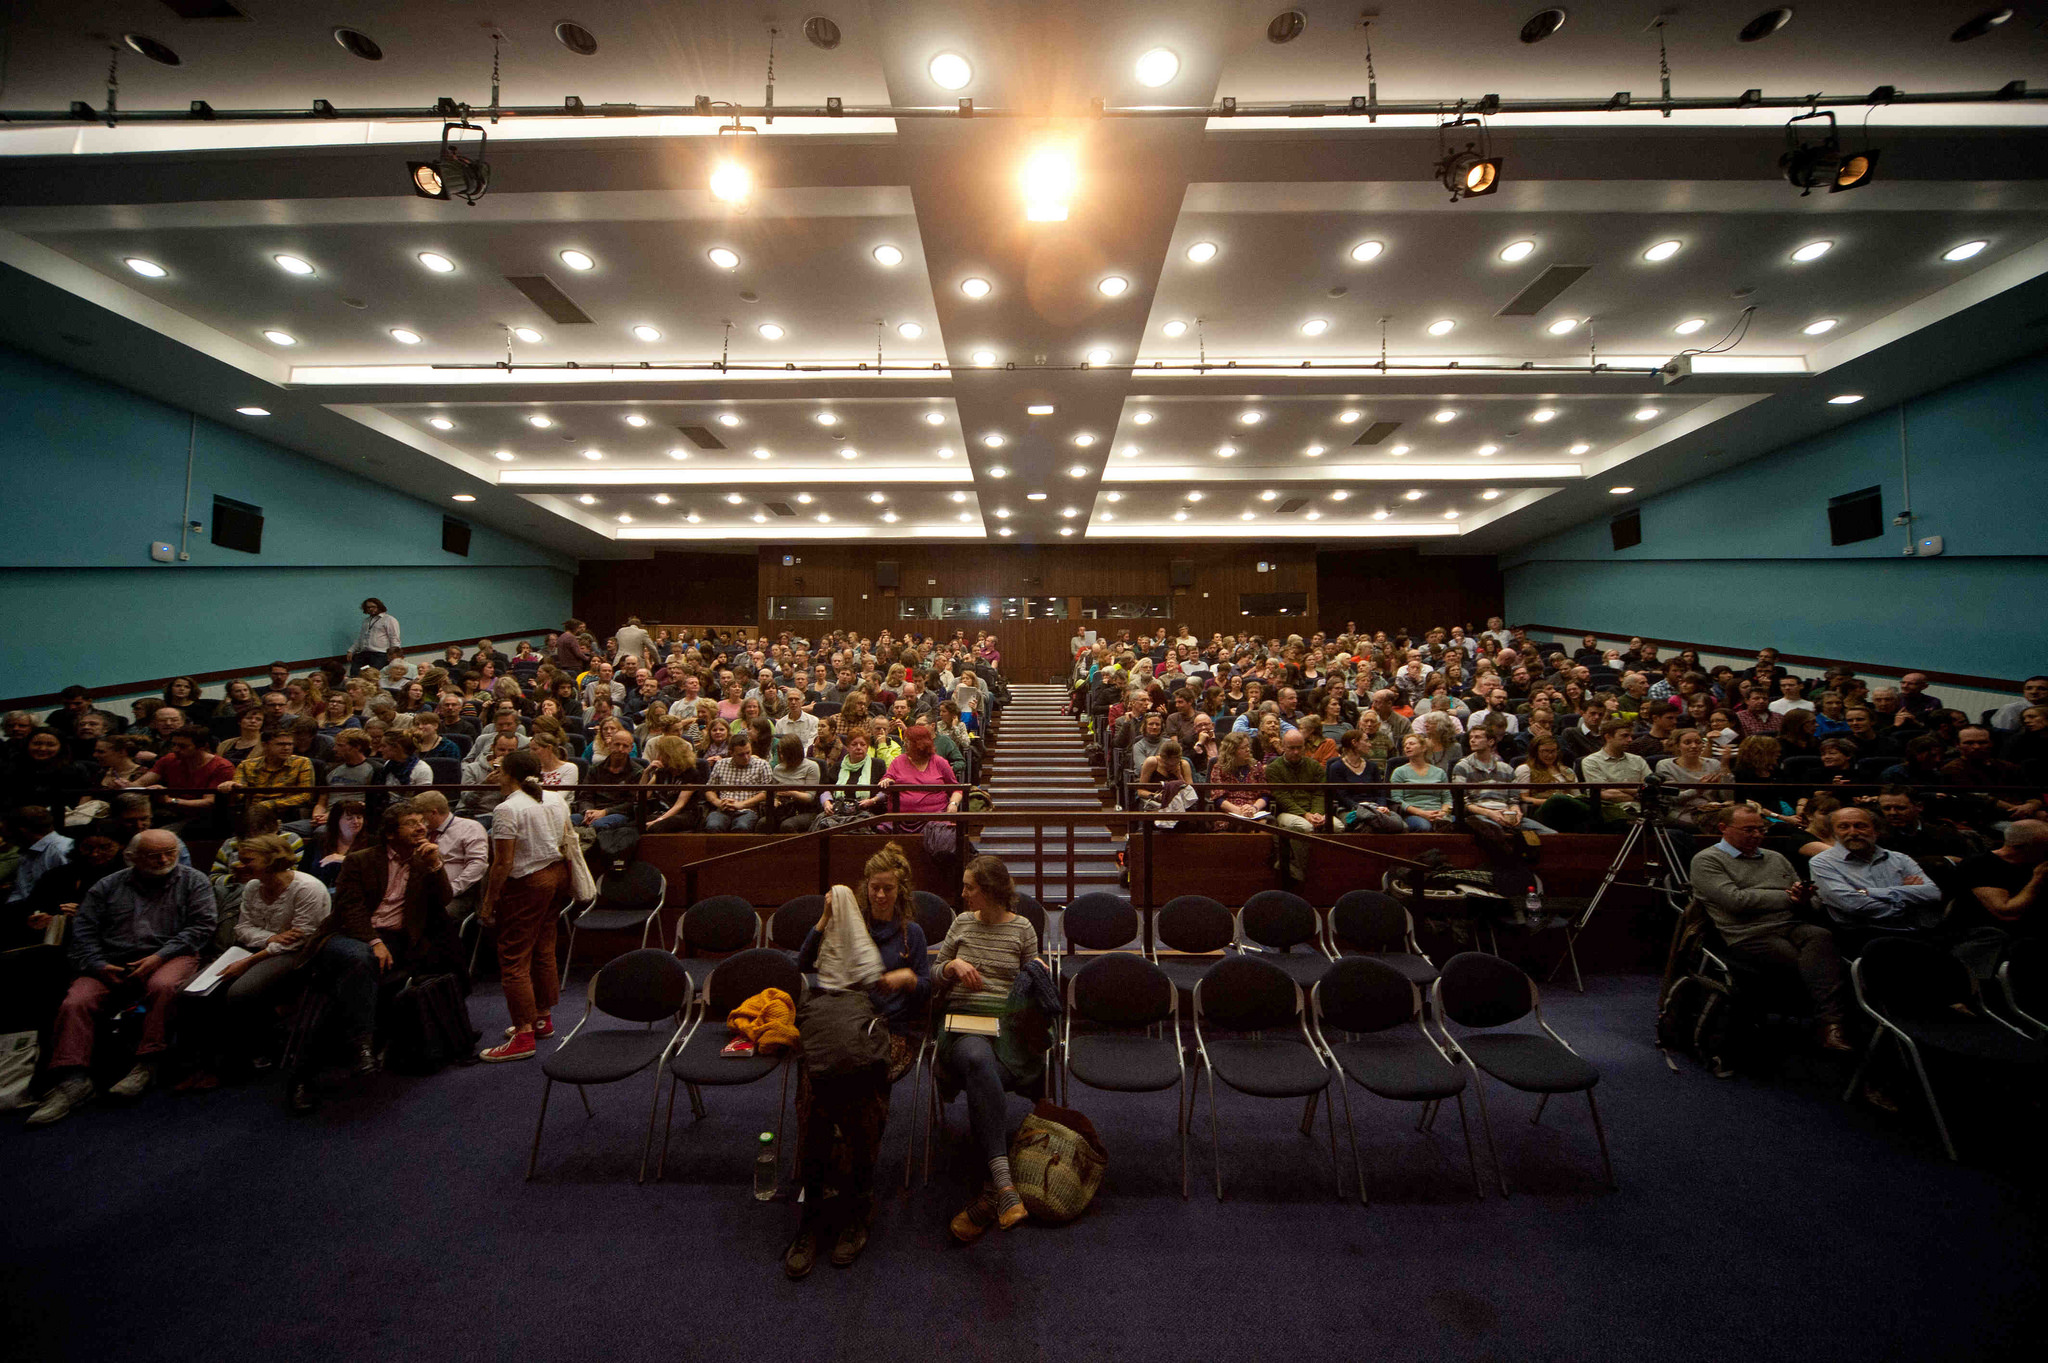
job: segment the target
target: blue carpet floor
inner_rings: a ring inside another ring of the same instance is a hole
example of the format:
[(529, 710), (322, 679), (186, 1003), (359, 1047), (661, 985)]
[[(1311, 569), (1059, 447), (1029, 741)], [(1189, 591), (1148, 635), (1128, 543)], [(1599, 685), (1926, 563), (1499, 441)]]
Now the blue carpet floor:
[[(679, 1114), (665, 1183), (634, 1184), (650, 1090), (642, 1081), (593, 1091), (594, 1119), (563, 1089), (552, 1104), (538, 1181), (522, 1179), (542, 1079), (533, 1063), (370, 1080), (304, 1119), (286, 1112), (274, 1085), (95, 1104), (52, 1130), (0, 1123), (8, 1358), (122, 1360), (586, 1358), (1088, 1359), (1360, 1357), (1514, 1359), (1986, 1359), (2040, 1356), (2040, 1200), (2011, 1159), (1948, 1165), (1918, 1121), (1841, 1105), (1837, 1069), (1797, 1066), (1771, 1079), (1716, 1081), (1686, 1061), (1673, 1074), (1650, 1042), (1655, 980), (1609, 977), (1545, 995), (1547, 1017), (1605, 1072), (1599, 1091), (1621, 1190), (1605, 1188), (1583, 1100), (1561, 1099), (1532, 1127), (1533, 1101), (1492, 1088), (1496, 1136), (1515, 1196), (1474, 1202), (1453, 1111), (1426, 1137), (1413, 1132), (1415, 1111), (1352, 1092), (1375, 1204), (1335, 1201), (1325, 1128), (1298, 1135), (1299, 1105), (1220, 1096), (1227, 1202), (1213, 1198), (1206, 1098), (1198, 1108), (1191, 1200), (1180, 1199), (1171, 1097), (1074, 1093), (1112, 1152), (1106, 1193), (1092, 1214), (1068, 1228), (1020, 1227), (963, 1250), (944, 1228), (975, 1182), (958, 1103), (929, 1188), (900, 1192), (908, 1086), (901, 1087), (886, 1149), (895, 1179), (861, 1263), (788, 1283), (778, 1264), (796, 1209), (750, 1198), (752, 1137), (772, 1123), (775, 1086), (711, 1093), (706, 1121)], [(503, 1002), (486, 986), (471, 1003), (479, 1027), (503, 1027)], [(579, 981), (558, 1014), (572, 1020), (582, 1003)]]

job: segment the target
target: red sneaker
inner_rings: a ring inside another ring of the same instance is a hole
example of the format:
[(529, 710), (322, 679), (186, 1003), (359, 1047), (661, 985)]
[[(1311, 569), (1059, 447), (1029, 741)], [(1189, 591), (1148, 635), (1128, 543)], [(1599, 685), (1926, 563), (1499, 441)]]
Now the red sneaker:
[[(538, 1040), (552, 1039), (555, 1029), (550, 1015), (543, 1015), (536, 1020), (533, 1032), (534, 1037)], [(509, 1038), (515, 1035), (517, 1030), (516, 1025), (506, 1027), (504, 1034)]]
[(501, 1046), (483, 1050), (478, 1057), (481, 1061), (490, 1063), (529, 1059), (536, 1055), (536, 1042), (532, 1032), (516, 1034)]

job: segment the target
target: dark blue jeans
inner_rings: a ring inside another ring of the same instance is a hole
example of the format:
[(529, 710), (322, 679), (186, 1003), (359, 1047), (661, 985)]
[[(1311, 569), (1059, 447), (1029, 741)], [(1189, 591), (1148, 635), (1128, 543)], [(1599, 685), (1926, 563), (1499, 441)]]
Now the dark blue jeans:
[(947, 1064), (965, 1094), (969, 1112), (971, 1135), (987, 1161), (1008, 1155), (1006, 1088), (1010, 1082), (1009, 1073), (996, 1056), (992, 1039), (982, 1035), (957, 1034), (950, 1039)]
[(314, 987), (331, 994), (339, 1011), (341, 1031), (351, 1044), (370, 1041), (374, 1032), (377, 998), (381, 970), (370, 944), (351, 937), (338, 935), (328, 938), (311, 964), (314, 975)]

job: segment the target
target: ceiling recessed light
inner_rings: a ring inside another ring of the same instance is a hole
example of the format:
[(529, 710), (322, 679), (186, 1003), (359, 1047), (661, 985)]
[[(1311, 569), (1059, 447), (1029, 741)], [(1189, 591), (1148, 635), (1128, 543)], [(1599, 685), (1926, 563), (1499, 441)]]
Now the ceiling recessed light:
[(1534, 252), (1536, 245), (1533, 241), (1524, 239), (1513, 242), (1502, 248), (1498, 256), (1503, 262), (1513, 263), (1521, 261)]
[(1026, 500), (1035, 502), (1047, 500), (1048, 494), (1042, 491), (1034, 491), (1026, 494)]
[(1634, 487), (1626, 485), (1611, 486), (1608, 490), (1610, 495), (1624, 495), (1629, 494), (1635, 491)]
[(1498, 453), (1499, 447), (1497, 444), (1490, 443), (1481, 445), (1476, 452), (1479, 456), (1488, 457)]
[(1216, 452), (1220, 457), (1227, 458), (1234, 457), (1238, 452), (1237, 447), (1229, 443), (1223, 443), (1217, 447)]
[(1203, 264), (1213, 259), (1219, 250), (1213, 242), (1203, 241), (1192, 244), (1186, 251), (1186, 258), (1191, 262), (1197, 264)]
[(1457, 520), (1460, 514), (1457, 510), (1448, 510), (1442, 513), (1442, 518), (1448, 520)]
[(1864, 394), (1850, 394), (1838, 394), (1827, 399), (1830, 405), (1850, 405), (1864, 400)]
[(632, 334), (638, 339), (644, 342), (655, 342), (661, 339), (662, 333), (656, 328), (650, 325), (641, 324), (632, 327)]
[(729, 270), (735, 269), (740, 264), (740, 259), (734, 251), (723, 247), (714, 247), (707, 252), (707, 256), (714, 265), (722, 269)]
[(1312, 508), (1306, 512), (1306, 519), (1313, 521), (1321, 519), (1321, 512)]
[(1178, 74), (1180, 60), (1172, 50), (1161, 47), (1152, 49), (1142, 54), (1135, 63), (1134, 74), (1140, 83), (1151, 88), (1162, 86), (1169, 82)]
[(1043, 403), (1027, 404), (1026, 410), (1027, 414), (1033, 416), (1042, 416), (1055, 414), (1056, 409), (1053, 404)]
[(957, 490), (948, 495), (951, 501), (957, 504), (964, 503), (967, 499), (967, 492)]
[(1305, 456), (1311, 458), (1320, 457), (1325, 451), (1325, 447), (1320, 444), (1311, 444), (1304, 448), (1303, 452)]
[(1802, 246), (1791, 253), (1791, 259), (1798, 262), (1808, 262), (1818, 259), (1829, 251), (1834, 243), (1830, 240), (1819, 240)]
[(1073, 438), (1073, 443), (1080, 447), (1090, 447), (1096, 442), (1096, 438), (1092, 433), (1083, 432), (1076, 434)]
[(583, 457), (593, 461), (600, 460), (604, 457), (601, 450), (594, 448), (587, 448), (581, 452)]
[(531, 414), (526, 419), (529, 424), (539, 429), (545, 429), (550, 427), (554, 424), (551, 418), (543, 414)]
[(873, 248), (872, 255), (877, 262), (886, 267), (894, 267), (900, 264), (904, 258), (901, 250), (892, 244), (882, 244)]
[(1106, 493), (1106, 500), (1112, 503), (1119, 503), (1123, 498), (1123, 494), (1119, 491), (1112, 490)]
[(767, 519), (766, 514), (757, 512), (752, 515), (751, 519), (754, 523), (759, 524), (765, 523)]
[(871, 503), (879, 505), (886, 501), (886, 495), (879, 491), (875, 491), (868, 494), (868, 499)]
[(1322, 335), (1328, 330), (1329, 324), (1326, 319), (1316, 318), (1307, 320), (1301, 324), (1300, 329), (1303, 334), (1313, 337)]
[(640, 413), (631, 413), (624, 416), (624, 421), (630, 426), (637, 428), (642, 428), (648, 425), (648, 418)]
[(1553, 420), (1558, 414), (1555, 409), (1547, 408), (1541, 408), (1531, 413), (1529, 418), (1532, 422), (1543, 423)]
[(777, 324), (771, 323), (763, 323), (757, 329), (759, 335), (764, 339), (772, 342), (782, 339), (785, 334), (784, 328)]
[[(688, 460), (689, 451), (681, 447), (672, 447), (666, 451), (667, 456), (673, 460), (680, 461)], [(763, 452), (757, 451), (757, 457), (761, 456)]]
[(1012, 529), (1007, 526), (1002, 526), (998, 528), (998, 534), (1002, 536), (1007, 537), (1012, 534)]
[(1942, 260), (1956, 262), (1968, 259), (1976, 255), (1988, 246), (1988, 241), (1980, 239), (1966, 242), (1958, 245), (1943, 253)]
[(1012, 513), (1008, 508), (997, 508), (994, 512), (995, 517), (999, 519), (1006, 519), (1010, 517)]
[(1450, 422), (1458, 416), (1458, 412), (1453, 409), (1441, 409), (1433, 414), (1432, 420), (1440, 424)]
[(885, 523), (896, 523), (899, 518), (893, 510), (884, 512), (881, 518)]
[(1652, 245), (1643, 252), (1643, 259), (1653, 262), (1661, 262), (1669, 259), (1682, 249), (1682, 242), (1675, 240), (1665, 240)]
[(1141, 410), (1133, 414), (1133, 423), (1139, 425), (1147, 425), (1152, 423), (1155, 414), (1148, 410)]
[(957, 91), (969, 84), (972, 78), (972, 66), (965, 57), (953, 52), (942, 52), (932, 57), (928, 64), (928, 73), (933, 82), (944, 89)]
[(594, 259), (582, 250), (566, 249), (559, 252), (559, 257), (565, 265), (575, 270), (586, 271), (593, 269), (595, 265)]
[(499, 450), (494, 452), (494, 458), (502, 462), (510, 462), (514, 461), (516, 457), (511, 451), (505, 450)]
[(1372, 514), (1372, 519), (1378, 521), (1383, 521), (1389, 518), (1391, 513), (1385, 509), (1377, 509)]
[(1646, 421), (1654, 419), (1660, 415), (1660, 409), (1646, 406), (1635, 411), (1632, 415), (1633, 419), (1639, 421)]
[(1107, 297), (1114, 298), (1122, 295), (1129, 289), (1129, 280), (1116, 274), (1105, 277), (1098, 282), (1098, 291)]
[(996, 479), (1008, 477), (1009, 470), (1004, 466), (998, 464), (989, 466), (986, 471), (989, 477)]
[(849, 460), (855, 459), (859, 457), (859, 452), (856, 448), (848, 446), (849, 447), (842, 447), (839, 452), (841, 458)]
[(1077, 479), (1087, 477), (1092, 470), (1087, 466), (1078, 464), (1069, 467), (1067, 471), (1069, 476)]
[(258, 406), (242, 406), (235, 409), (237, 413), (247, 416), (257, 417), (270, 416), (269, 410)]
[(1575, 455), (1582, 455), (1590, 452), (1591, 448), (1589, 444), (1581, 442), (1571, 446), (1569, 452)]
[(1005, 443), (1005, 437), (999, 433), (991, 432), (984, 436), (982, 442), (986, 448), (994, 449), (1002, 447)]
[(447, 431), (454, 429), (455, 423), (446, 417), (437, 416), (429, 419), (428, 424), (438, 430)]
[(992, 287), (989, 281), (980, 277), (969, 277), (962, 281), (960, 287), (963, 294), (974, 299), (979, 299), (987, 296), (991, 291)]
[(587, 493), (578, 496), (577, 501), (581, 504), (587, 506), (596, 504), (596, 498), (592, 495)]
[(297, 343), (296, 338), (282, 330), (270, 329), (262, 332), (265, 339), (276, 345), (283, 346), (291, 346)]
[(979, 349), (971, 353), (970, 359), (978, 367), (993, 367), (997, 362), (997, 357), (994, 352), (986, 349)]
[(811, 494), (805, 492), (801, 492), (796, 495), (795, 501), (802, 505), (810, 505), (814, 500)]
[(720, 425), (730, 428), (739, 426), (742, 419), (735, 413), (729, 411), (720, 414), (717, 419)]
[(1239, 416), (1239, 423), (1245, 425), (1257, 425), (1264, 419), (1264, 413), (1259, 410), (1253, 409), (1242, 412)]
[(1259, 497), (1262, 501), (1270, 502), (1277, 499), (1278, 493), (1274, 490), (1268, 489), (1260, 492)]
[(1496, 489), (1487, 489), (1481, 493), (1482, 500), (1488, 501), (1497, 500), (1501, 495), (1500, 491)]
[(1198, 490), (1192, 490), (1187, 493), (1185, 500), (1191, 503), (1198, 503), (1203, 500), (1204, 494)]
[(1347, 409), (1340, 412), (1336, 419), (1342, 424), (1355, 424), (1362, 419), (1363, 413), (1355, 409)]
[(420, 334), (409, 329), (403, 328), (392, 328), (389, 333), (393, 339), (402, 344), (411, 345), (416, 345), (421, 343), (423, 339)]
[(918, 339), (924, 333), (921, 325), (913, 321), (907, 321), (900, 324), (897, 328), (899, 334), (903, 339), (910, 340)]
[(923, 419), (928, 425), (938, 426), (944, 424), (946, 419), (943, 412), (938, 410), (929, 410), (924, 414)]
[[(693, 510), (686, 514), (685, 519), (688, 523), (693, 524), (701, 523), (701, 515)], [(756, 520), (764, 519), (757, 515)]]
[(1186, 322), (1174, 320), (1166, 323), (1162, 329), (1164, 334), (1170, 339), (1177, 339), (1186, 334), (1188, 328)]
[(168, 272), (164, 267), (152, 261), (137, 257), (127, 257), (123, 263), (134, 272), (149, 278), (164, 278)]
[(1411, 450), (1412, 447), (1404, 443), (1392, 446), (1388, 452), (1393, 456), (1398, 457), (1407, 455)]
[(1421, 489), (1412, 489), (1404, 494), (1404, 499), (1410, 501), (1416, 501), (1422, 499), (1425, 494)]
[(1676, 334), (1683, 335), (1692, 335), (1704, 328), (1707, 323), (1705, 318), (1689, 318), (1676, 325), (1673, 329)]
[(1573, 318), (1560, 318), (1550, 324), (1546, 329), (1549, 334), (1562, 336), (1569, 333), (1575, 329), (1579, 323), (1579, 319)]
[(818, 523), (823, 524), (830, 523), (832, 518), (828, 513), (819, 513), (814, 518)]
[(290, 274), (303, 276), (312, 275), (315, 271), (315, 267), (304, 259), (293, 255), (280, 254), (273, 257), (276, 264)]
[(765, 461), (772, 457), (772, 452), (765, 447), (756, 447), (751, 453), (756, 460)]
[(540, 343), (543, 339), (542, 333), (531, 327), (520, 326), (512, 328), (513, 336), (520, 341), (531, 344)]
[(1185, 522), (1188, 518), (1187, 512), (1183, 510), (1179, 510), (1173, 514), (1172, 519), (1177, 522)]
[(936, 457), (949, 460), (955, 457), (955, 451), (949, 447), (942, 446), (935, 450)]
[(727, 503), (735, 506), (743, 504), (744, 499), (739, 493), (728, 493), (725, 499)]
[(1109, 364), (1113, 357), (1112, 352), (1106, 348), (1099, 347), (1088, 350), (1085, 358), (1091, 366), (1101, 366)]
[(672, 497), (666, 493), (659, 493), (654, 496), (653, 500), (660, 505), (668, 505), (672, 503)]
[(1240, 519), (1244, 521), (1250, 521), (1255, 519), (1256, 513), (1252, 511), (1240, 512)]
[(835, 412), (828, 411), (822, 411), (815, 414), (814, 419), (818, 424), (829, 427), (837, 424), (839, 420)]
[(453, 494), (451, 500), (463, 503), (473, 503), (476, 499), (475, 495), (463, 493), (465, 494)]
[(1383, 243), (1375, 240), (1367, 240), (1359, 243), (1352, 248), (1349, 254), (1354, 262), (1365, 263), (1377, 258), (1383, 251)]
[(1128, 459), (1135, 458), (1142, 452), (1140, 447), (1134, 444), (1127, 444), (1118, 451), (1120, 457)]
[(1075, 528), (1071, 526), (1063, 526), (1059, 528), (1059, 534), (1063, 536), (1072, 536), (1075, 532)]
[(1803, 333), (1810, 336), (1823, 334), (1831, 330), (1838, 324), (1837, 319), (1827, 318), (1814, 321), (1802, 328)]
[(430, 252), (421, 252), (417, 257), (423, 266), (436, 273), (445, 273), (452, 272), (456, 268), (453, 262), (445, 256)]
[(1427, 328), (1428, 334), (1434, 336), (1442, 336), (1447, 334), (1457, 326), (1453, 319), (1440, 319), (1431, 323)]

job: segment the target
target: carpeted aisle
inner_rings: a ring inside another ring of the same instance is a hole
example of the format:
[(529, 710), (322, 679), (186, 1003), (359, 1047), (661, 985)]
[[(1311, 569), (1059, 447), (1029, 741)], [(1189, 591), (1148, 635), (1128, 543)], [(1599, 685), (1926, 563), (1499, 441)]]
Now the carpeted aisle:
[[(1583, 1101), (1562, 1099), (1532, 1128), (1532, 1100), (1489, 1090), (1513, 1198), (1473, 1202), (1453, 1109), (1430, 1138), (1413, 1133), (1415, 1111), (1352, 1093), (1375, 1204), (1334, 1201), (1326, 1131), (1297, 1135), (1298, 1106), (1220, 1095), (1227, 1202), (1213, 1199), (1205, 1096), (1197, 1108), (1191, 1201), (1179, 1199), (1171, 1095), (1073, 1094), (1111, 1147), (1110, 1181), (1099, 1207), (1074, 1227), (993, 1233), (971, 1250), (951, 1245), (943, 1223), (970, 1192), (959, 1104), (930, 1187), (905, 1200), (899, 1186), (909, 1085), (900, 1086), (887, 1148), (896, 1180), (863, 1261), (790, 1284), (778, 1266), (796, 1211), (749, 1197), (751, 1137), (773, 1123), (774, 1085), (708, 1094), (711, 1117), (693, 1126), (681, 1102), (664, 1184), (634, 1184), (650, 1090), (645, 1082), (592, 1090), (593, 1120), (566, 1089), (555, 1094), (537, 1182), (521, 1181), (541, 1080), (535, 1064), (468, 1068), (421, 1080), (383, 1076), (309, 1119), (292, 1118), (271, 1086), (194, 1097), (157, 1093), (128, 1109), (103, 1100), (47, 1132), (0, 1126), (10, 1358), (122, 1359), (825, 1358), (1361, 1357), (1543, 1359), (1983, 1359), (2039, 1355), (2039, 1194), (1997, 1171), (1947, 1165), (1916, 1124), (1839, 1104), (1832, 1069), (1720, 1083), (1684, 1061), (1673, 1075), (1649, 1042), (1655, 980), (1607, 977), (1545, 995), (1547, 1016), (1606, 1073), (1599, 1091), (1622, 1191), (1605, 1189)], [(472, 1007), (480, 1027), (504, 1025), (498, 997), (481, 990)]]

